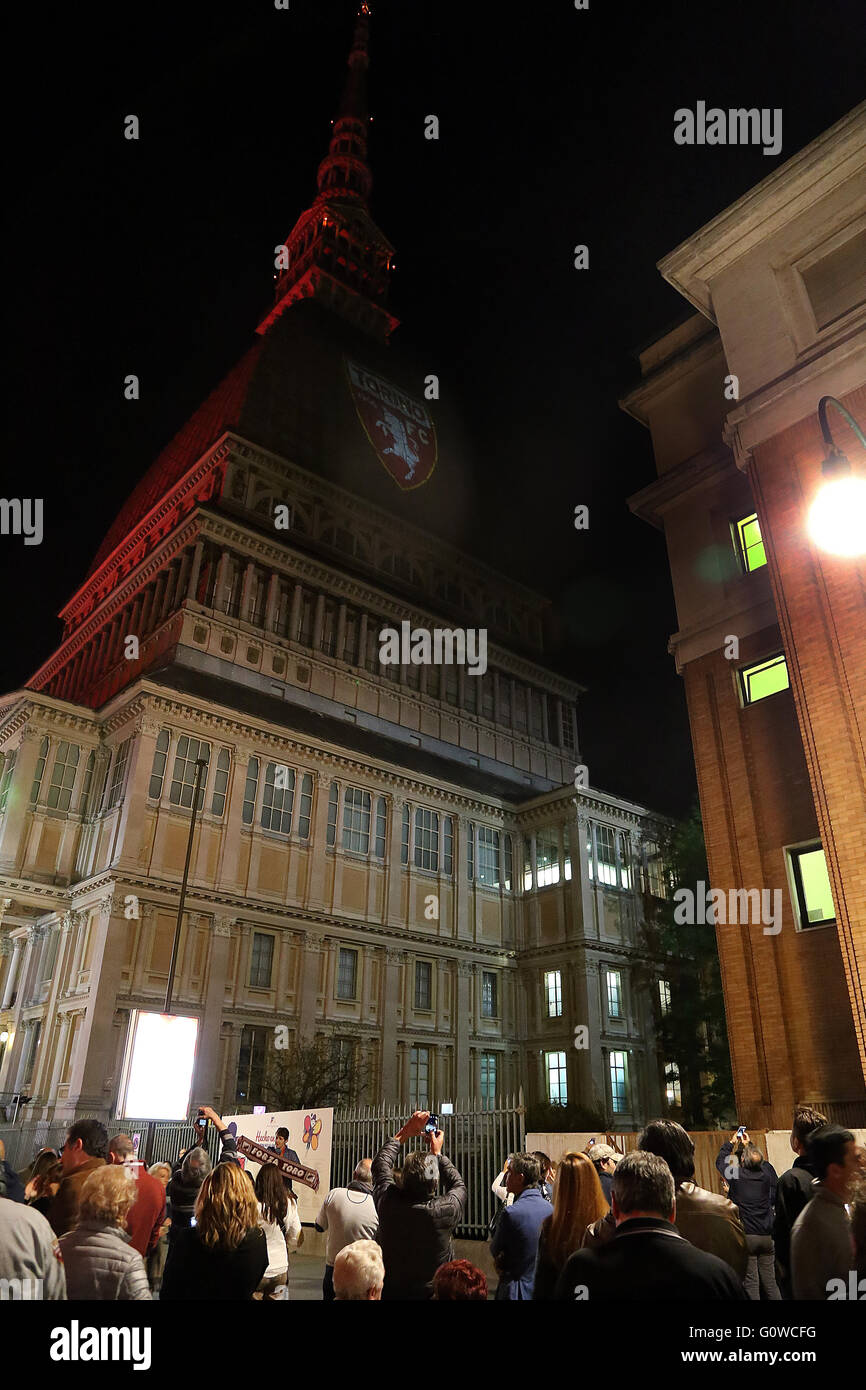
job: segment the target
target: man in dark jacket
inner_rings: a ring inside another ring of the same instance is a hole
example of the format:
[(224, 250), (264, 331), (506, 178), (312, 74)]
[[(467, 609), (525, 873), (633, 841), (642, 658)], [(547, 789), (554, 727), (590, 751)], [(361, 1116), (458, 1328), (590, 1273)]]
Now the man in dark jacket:
[(429, 1112), (415, 1112), (398, 1133), (383, 1146), (373, 1161), (372, 1170), (374, 1198), (379, 1218), (377, 1238), (382, 1248), (385, 1267), (384, 1300), (419, 1300), (431, 1298), (433, 1276), (438, 1268), (452, 1259), (452, 1233), (461, 1220), (466, 1198), (466, 1189), (461, 1175), (441, 1151), (445, 1136), (440, 1129), (427, 1136), (430, 1152), (416, 1151), (408, 1155), (402, 1170), (401, 1185), (396, 1186), (393, 1171), (400, 1147), (405, 1140), (425, 1133)]
[(108, 1148), (108, 1134), (103, 1124), (95, 1118), (86, 1118), (75, 1122), (68, 1130), (66, 1140), (61, 1152), (62, 1178), (58, 1189), (48, 1208), (47, 1217), (56, 1235), (61, 1236), (74, 1228), (77, 1223), (81, 1189), (92, 1172), (105, 1165)]
[(745, 1132), (738, 1131), (721, 1148), (716, 1160), (716, 1167), (727, 1184), (729, 1197), (737, 1207), (745, 1232), (749, 1259), (743, 1283), (748, 1298), (759, 1302), (763, 1288), (767, 1300), (778, 1301), (782, 1298), (776, 1282), (773, 1237), (774, 1205), (778, 1179), (775, 1170)]
[(611, 1239), (597, 1249), (582, 1249), (571, 1256), (558, 1280), (554, 1297), (558, 1301), (602, 1301), (741, 1300), (746, 1298), (740, 1281), (723, 1260), (694, 1248), (676, 1229), (675, 1181), (666, 1162), (654, 1154), (635, 1150), (619, 1160), (613, 1180), (612, 1209), (616, 1230)]
[[(717, 1256), (729, 1264), (739, 1281), (745, 1277), (748, 1257), (745, 1233), (736, 1208), (729, 1199), (694, 1184), (694, 1143), (682, 1126), (671, 1120), (658, 1120), (647, 1125), (638, 1138), (638, 1150), (660, 1156), (668, 1165), (676, 1183), (676, 1226), (681, 1235), (698, 1249)], [(584, 1244), (593, 1249), (613, 1237), (616, 1228), (613, 1212), (587, 1227)]]
[(532, 1300), (536, 1262), (541, 1224), (551, 1215), (550, 1203), (541, 1189), (542, 1169), (535, 1154), (517, 1153), (511, 1158), (506, 1179), (506, 1190), (515, 1197), (513, 1204), (502, 1210), (490, 1247), (500, 1278), (496, 1296), (497, 1301)]
[(796, 1157), (792, 1168), (781, 1175), (778, 1181), (773, 1232), (778, 1281), (783, 1300), (793, 1299), (790, 1262), (791, 1233), (798, 1217), (812, 1196), (812, 1183), (818, 1176), (808, 1153), (808, 1142), (812, 1134), (827, 1124), (828, 1120), (822, 1113), (808, 1107), (799, 1107), (794, 1114), (790, 1143)]

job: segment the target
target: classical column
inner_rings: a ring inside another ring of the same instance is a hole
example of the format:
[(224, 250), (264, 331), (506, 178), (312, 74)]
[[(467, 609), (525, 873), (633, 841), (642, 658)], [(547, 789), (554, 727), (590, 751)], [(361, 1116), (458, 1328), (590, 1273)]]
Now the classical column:
[(325, 888), (325, 877), (328, 859), (326, 852), (326, 835), (331, 779), (329, 775), (319, 769), (314, 772), (315, 792), (314, 818), (312, 828), (310, 861), (306, 900), (308, 906), (322, 909), (326, 906), (324, 898)]
[(317, 1014), (318, 989), (322, 955), (327, 951), (327, 945), (322, 938), (307, 934), (304, 940), (302, 970), (302, 978), (299, 1014), (299, 1037), (311, 1037), (314, 1031)]
[(73, 928), (75, 932), (74, 950), (71, 967), (67, 984), (66, 994), (71, 995), (77, 993), (78, 978), (80, 971), (84, 945), (87, 929), (87, 913), (83, 911), (73, 912)]
[(126, 781), (119, 813), (115, 842), (115, 861), (119, 866), (142, 867), (141, 858), (147, 826), (144, 810), (157, 740), (160, 732), (160, 725), (154, 720), (142, 718), (135, 728), (136, 737), (131, 750), (126, 775)]
[(410, 1061), (410, 1044), (402, 1040), (397, 1044), (398, 1054), (399, 1093), (398, 1098), (406, 1108), (414, 1108), (414, 1099), (411, 1094)]
[(367, 630), (368, 616), (365, 612), (361, 612), (358, 628), (358, 637), (357, 658), (354, 664), (361, 668), (365, 668), (366, 664), (367, 634)]
[(101, 903), (97, 918), (91, 929), (95, 932), (91, 957), (90, 988), (69, 1088), (69, 1102), (81, 1107), (90, 1106), (103, 1111), (108, 1107), (110, 1086), (107, 1077), (113, 1078), (115, 1067), (114, 1019), (129, 926), (123, 915), (122, 899), (107, 897)]
[(338, 609), (335, 654), (338, 659), (343, 660), (343, 651), (345, 640), (345, 636), (347, 609), (345, 602), (340, 602)]
[(311, 645), (313, 650), (317, 651), (321, 649), (322, 645), (324, 620), (325, 596), (323, 593), (319, 593), (316, 598), (314, 614), (313, 632)]
[(253, 753), (251, 745), (236, 745), (232, 753), (228, 792), (217, 874), (217, 880), (220, 885), (231, 890), (240, 890), (243, 886), (240, 880), (240, 859), (243, 825), (242, 814), (249, 760)]
[(233, 927), (236, 921), (233, 917), (216, 915), (214, 919), (209, 946), (206, 983), (204, 991), (193, 1084), (194, 1092), (208, 1103), (220, 1088), (219, 1067), (220, 1035)]
[(54, 1018), (57, 1025), (57, 1040), (52, 1071), (48, 1089), (48, 1103), (56, 1105), (57, 1095), (57, 1089), (60, 1083), (63, 1063), (68, 1042), (68, 1034), (72, 1016), (70, 1012), (58, 1012)]
[(171, 561), (165, 571), (166, 579), (159, 612), (157, 616), (160, 623), (167, 615), (171, 609), (176, 590), (179, 573), (180, 561)]
[(195, 543), (186, 591), (186, 599), (192, 601), (196, 600), (196, 595), (204, 550), (203, 542), (199, 540)]
[(17, 755), (9, 789), (7, 808), (0, 831), (0, 871), (16, 873), (23, 840), (29, 830), (30, 818), (26, 813), (38, 757), (42, 734), (28, 726), (22, 735), (17, 751)]
[(473, 987), (475, 972), (475, 964), (467, 961), (459, 961), (456, 966), (455, 995), (456, 1001), (455, 1056), (455, 1098), (459, 1097), (462, 1102), (472, 1098), (472, 1085), (470, 1047), (469, 1039), (474, 1006)]
[(406, 957), (406, 952), (386, 947), (384, 968), (382, 975), (382, 993), (380, 1011), (380, 1018), (382, 1029), (382, 1065), (381, 1069), (382, 1099), (387, 1104), (397, 1101), (399, 1078), (397, 1067), (397, 1047), (396, 1038), (398, 1010), (402, 1002), (401, 994), (402, 988), (401, 974)]
[(297, 643), (298, 640), (302, 601), (303, 599), (303, 587), (299, 582), (295, 582), (293, 592), (288, 636), (290, 641)]
[(402, 908), (402, 895), (404, 874), (401, 860), (402, 842), (403, 811), (406, 803), (403, 798), (395, 795), (390, 798), (390, 824), (386, 922), (392, 925), (407, 926)]
[(267, 596), (264, 619), (264, 626), (267, 631), (274, 631), (276, 627), (276, 619), (278, 610), (280, 581), (279, 576), (276, 572), (271, 572), (268, 582)]
[(220, 550), (220, 561), (217, 565), (217, 583), (214, 590), (214, 607), (222, 613), (227, 612), (231, 595), (229, 588), (228, 576), (231, 572), (232, 560), (231, 550)]
[[(22, 950), (25, 943), (25, 937), (17, 937), (11, 943), (12, 958), (7, 973), (1, 1008), (4, 1010), (9, 1009), (19, 970)], [(4, 938), (3, 944), (8, 952), (10, 948), (8, 939)]]
[(242, 621), (252, 623), (251, 606), (251, 600), (254, 588), (255, 565), (252, 561), (248, 561), (245, 566), (241, 586), (241, 592), (239, 606), (239, 615)]

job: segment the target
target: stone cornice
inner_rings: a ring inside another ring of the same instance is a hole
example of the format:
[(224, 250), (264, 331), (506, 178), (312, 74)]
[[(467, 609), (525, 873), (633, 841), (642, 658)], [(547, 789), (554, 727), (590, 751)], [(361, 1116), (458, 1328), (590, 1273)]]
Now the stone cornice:
[[(390, 764), (364, 761), (341, 750), (339, 746), (319, 745), (281, 733), (275, 733), (267, 721), (241, 720), (235, 711), (220, 708), (205, 700), (189, 695), (167, 696), (164, 688), (152, 685), (144, 678), (137, 689), (135, 702), (111, 715), (105, 727), (115, 729), (123, 726), (146, 707), (149, 715), (163, 718), (165, 722), (188, 724), (195, 723), (200, 728), (218, 732), (223, 742), (238, 741), (250, 746), (256, 754), (270, 748), (279, 753), (293, 754), (306, 765), (301, 771), (321, 771), (340, 780), (362, 777), (376, 784), (384, 795), (400, 788), (405, 799), (429, 803), (431, 790), (435, 786), (436, 798), (470, 813), (483, 814), (495, 820), (505, 813), (500, 798), (483, 799), (444, 781), (439, 784), (395, 773)], [(118, 701), (129, 692), (121, 692)]]
[[(59, 615), (64, 622), (70, 622), (91, 597), (102, 587), (107, 593), (115, 587), (108, 583), (111, 574), (119, 568), (130, 554), (145, 541), (149, 534), (172, 516), (180, 500), (194, 490), (230, 453), (229, 436), (224, 435), (199, 458), (167, 496), (161, 499), (157, 504), (77, 592)], [(133, 587), (137, 587), (143, 569), (152, 563), (150, 554), (133, 574)], [(182, 528), (187, 531), (186, 544), (196, 530), (196, 524), (194, 520), (190, 527)], [(170, 533), (172, 540), (180, 533), (173, 527)], [(166, 557), (165, 550), (162, 554), (163, 562)]]
[[(279, 925), (273, 918), (280, 918), (289, 932), (305, 931), (305, 950), (312, 940), (323, 945), (325, 933), (333, 932), (343, 940), (355, 937), (369, 943), (368, 948), (411, 950), (414, 946), (424, 954), (482, 957), (486, 960), (501, 960), (514, 954), (515, 948), (464, 942), (377, 923), (367, 924), (356, 919), (325, 913), (299, 905), (262, 902), (252, 904), (249, 898), (189, 888), (186, 901), (188, 912), (209, 916), (231, 917), (239, 930), (265, 926), (271, 929)], [(78, 888), (82, 897), (90, 896), (89, 908), (97, 907), (105, 898), (105, 889), (114, 889), (122, 903), (123, 890), (128, 886), (146, 891), (150, 896), (147, 904), (156, 910), (176, 912), (179, 886), (152, 877), (137, 879), (128, 873), (121, 880), (108, 871), (95, 878), (74, 886), (72, 896)], [(102, 889), (102, 897), (92, 897)]]
[(866, 125), (866, 103), (860, 104), (662, 259), (657, 266), (663, 277), (703, 314), (713, 320), (711, 283), (720, 273), (752, 249), (771, 238), (862, 168)]

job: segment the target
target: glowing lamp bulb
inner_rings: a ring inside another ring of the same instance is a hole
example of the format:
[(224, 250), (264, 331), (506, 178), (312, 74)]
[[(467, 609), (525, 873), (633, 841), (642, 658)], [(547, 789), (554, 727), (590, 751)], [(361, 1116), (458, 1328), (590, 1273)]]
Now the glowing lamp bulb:
[(8, 1031), (4, 1030), (0, 1033), (0, 1044), (4, 1044), (8, 1041), (9, 1035)]
[(851, 558), (866, 554), (866, 479), (849, 474), (825, 482), (819, 491), (809, 512), (808, 531), (815, 544), (821, 549), (831, 554)]

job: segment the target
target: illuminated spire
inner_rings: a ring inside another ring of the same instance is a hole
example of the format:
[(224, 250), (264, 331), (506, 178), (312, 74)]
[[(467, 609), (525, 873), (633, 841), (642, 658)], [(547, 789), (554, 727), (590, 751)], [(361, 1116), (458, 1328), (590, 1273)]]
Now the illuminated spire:
[(370, 5), (364, 2), (358, 7), (343, 94), (332, 131), (328, 153), (319, 166), (315, 202), (300, 218), (285, 244), (288, 264), (275, 277), (275, 304), (257, 330), (262, 334), (293, 302), (313, 297), (377, 337), (386, 339), (399, 321), (385, 308), (394, 250), (373, 221), (368, 207), (373, 178), (367, 161), (367, 138), (370, 119), (367, 108), (367, 74), (369, 66)]

